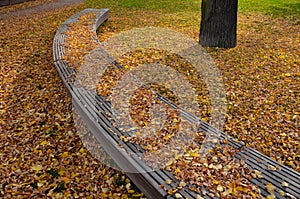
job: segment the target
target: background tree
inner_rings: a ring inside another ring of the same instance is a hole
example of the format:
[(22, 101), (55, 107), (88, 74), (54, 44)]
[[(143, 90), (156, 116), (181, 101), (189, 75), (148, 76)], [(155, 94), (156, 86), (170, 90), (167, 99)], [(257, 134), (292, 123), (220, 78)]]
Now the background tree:
[(200, 43), (202, 46), (215, 47), (228, 48), (232, 48), (236, 46), (237, 17), (238, 0), (202, 0), (202, 4), (201, 11), (202, 12), (200, 30)]

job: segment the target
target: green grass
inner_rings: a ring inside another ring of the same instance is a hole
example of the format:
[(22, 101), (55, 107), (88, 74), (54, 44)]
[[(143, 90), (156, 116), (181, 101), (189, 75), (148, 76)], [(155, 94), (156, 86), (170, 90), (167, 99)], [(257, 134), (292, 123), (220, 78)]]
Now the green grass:
[(299, 21), (300, 13), (300, 1), (298, 0), (239, 0), (239, 11), (242, 13), (257, 12), (261, 12), (266, 14), (270, 14), (276, 17), (282, 17), (294, 19), (298, 18)]
[(141, 10), (149, 10), (167, 12), (171, 13), (175, 12), (188, 11), (199, 11), (200, 13), (201, 0), (184, 0), (186, 1), (178, 0), (107, 0), (103, 1), (95, 0), (85, 0), (88, 5), (99, 7), (117, 7), (132, 10), (140, 9)]
[[(86, 0), (87, 6), (92, 7), (101, 7), (125, 9), (134, 10), (138, 9), (143, 10), (151, 10), (161, 12), (173, 13), (178, 12), (200, 12), (201, 0)], [(256, 12), (260, 12), (273, 15), (276, 17), (283, 16), (281, 17), (296, 19), (300, 17), (300, 4), (299, 0), (239, 0), (239, 12), (243, 13)]]
[(166, 0), (148, 0), (144, 1), (138, 0), (123, 0), (119, 1), (119, 6), (120, 6), (132, 9), (148, 9), (159, 11), (161, 11), (176, 12), (184, 10), (185, 11), (199, 11), (200, 9), (201, 2), (198, 0), (188, 0), (184, 1), (180, 0), (172, 0), (174, 1)]

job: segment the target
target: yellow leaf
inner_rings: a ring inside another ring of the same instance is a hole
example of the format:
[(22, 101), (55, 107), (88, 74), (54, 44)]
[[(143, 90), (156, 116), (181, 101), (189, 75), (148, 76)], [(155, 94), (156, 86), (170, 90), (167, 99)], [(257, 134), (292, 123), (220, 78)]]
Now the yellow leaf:
[(49, 143), (47, 141), (43, 141), (39, 144), (42, 146), (47, 145)]
[(276, 188), (273, 184), (269, 183), (265, 186), (265, 187), (268, 192), (272, 194), (274, 193), (274, 191)]
[(176, 168), (175, 171), (175, 173), (180, 173), (182, 171), (178, 168)]
[(69, 156), (68, 152), (63, 152), (61, 156), (63, 158), (65, 158)]
[(219, 192), (223, 192), (224, 191), (224, 187), (223, 189), (222, 185), (218, 185), (217, 188), (217, 189)]
[(275, 196), (273, 195), (269, 195), (265, 198), (268, 199), (275, 199)]
[(277, 192), (282, 196), (286, 195), (285, 194), (284, 191), (280, 190)]
[(291, 161), (289, 161), (288, 164), (289, 166), (294, 167), (295, 166), (293, 162)]
[(125, 181), (126, 184), (129, 184), (130, 182), (129, 178), (126, 178)]
[(78, 151), (81, 153), (85, 153), (85, 149), (83, 148), (82, 148)]
[(32, 168), (31, 169), (35, 171), (39, 171), (42, 170), (43, 166), (42, 168), (42, 165), (34, 165), (30, 167)]
[[(255, 170), (254, 169), (255, 176), (258, 178), (263, 178), (262, 173), (261, 175), (261, 171)], [(252, 176), (254, 177), (253, 174)]]
[(284, 181), (280, 184), (284, 187), (288, 187), (289, 186), (287, 182)]
[(167, 184), (171, 184), (172, 182), (172, 180), (168, 179), (166, 181)]
[(199, 157), (201, 156), (197, 153), (191, 153), (190, 156), (195, 157)]
[(226, 196), (232, 193), (232, 189), (230, 188), (228, 189), (226, 189), (223, 193), (224, 196)]
[(58, 174), (61, 176), (65, 174), (65, 171), (63, 170), (59, 170)]
[(258, 197), (256, 195), (256, 194), (251, 191), (250, 193), (253, 197), (254, 198)]
[(67, 177), (61, 177), (61, 180), (65, 182), (66, 183), (70, 182), (70, 179)]
[[(132, 194), (132, 197), (142, 197), (144, 195), (140, 193), (138, 194)], [(126, 196), (126, 198), (127, 198), (127, 197)]]
[(128, 190), (128, 193), (135, 193), (135, 191), (133, 190)]

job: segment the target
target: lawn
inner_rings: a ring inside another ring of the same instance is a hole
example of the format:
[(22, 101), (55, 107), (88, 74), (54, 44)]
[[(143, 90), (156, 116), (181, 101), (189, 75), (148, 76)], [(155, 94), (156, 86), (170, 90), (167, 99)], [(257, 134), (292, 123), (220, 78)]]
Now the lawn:
[[(18, 18), (4, 19), (0, 21), (0, 81), (0, 197), (13, 198), (36, 198), (57, 197), (92, 198), (96, 196), (103, 197), (111, 195), (118, 197), (142, 197), (142, 195), (124, 174), (106, 167), (93, 158), (81, 143), (72, 118), (72, 103), (53, 64), (52, 49), (52, 42), (55, 32), (61, 23), (73, 14), (87, 7), (111, 8), (111, 17), (98, 31), (100, 40), (103, 41), (114, 34), (137, 27), (157, 26), (174, 30), (185, 34), (198, 41), (201, 1), (159, 0), (112, 0), (106, 1), (88, 0), (82, 5), (60, 9), (37, 15)], [(300, 172), (300, 140), (299, 135), (300, 109), (300, 85), (299, 12), (299, 3), (295, 0), (282, 1), (276, 0), (255, 1), (251, 0), (239, 0), (238, 34), (238, 46), (228, 50), (207, 48), (222, 73), (226, 89), (227, 107), (226, 122), (223, 129), (226, 133), (278, 161)], [(21, 5), (9, 6), (12, 11)], [(23, 4), (30, 6), (30, 2)], [(1, 8), (0, 13), (5, 9)]]
[[(89, 6), (94, 7), (94, 6), (98, 7), (99, 5), (103, 7), (115, 7), (132, 10), (138, 9), (141, 10), (147, 10), (165, 12), (169, 13), (184, 12), (199, 12), (201, 5), (201, 0), (187, 0), (183, 1), (177, 0), (152, 0), (146, 1), (136, 0), (104, 1), (86, 0), (86, 4)], [(300, 6), (299, 1), (295, 0), (290, 0), (286, 1), (280, 0), (260, 0), (256, 1), (250, 0), (239, 0), (239, 12), (243, 13), (260, 12), (278, 17), (283, 17), (295, 19), (299, 20)]]

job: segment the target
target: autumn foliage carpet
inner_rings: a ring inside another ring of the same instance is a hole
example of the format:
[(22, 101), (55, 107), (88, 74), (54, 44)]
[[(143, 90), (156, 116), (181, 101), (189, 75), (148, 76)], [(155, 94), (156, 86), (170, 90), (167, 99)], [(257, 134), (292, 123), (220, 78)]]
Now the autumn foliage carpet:
[[(61, 23), (74, 13), (83, 9), (84, 5), (74, 7), (64, 8), (37, 15), (18, 18), (4, 19), (0, 21), (0, 171), (0, 197), (9, 198), (44, 198), (48, 197), (59, 198), (67, 197), (84, 198), (103, 197), (114, 194), (114, 197), (143, 197), (126, 176), (97, 162), (83, 146), (76, 131), (72, 117), (72, 103), (53, 64), (52, 49), (52, 42), (55, 32)], [(224, 131), (228, 134), (276, 160), (300, 172), (300, 140), (299, 135), (300, 109), (300, 89), (299, 32), (299, 25), (286, 19), (256, 13), (254, 14), (239, 14), (238, 44), (236, 48), (227, 50), (219, 49), (207, 49), (222, 72), (227, 90), (227, 113)], [(112, 8), (112, 13), (109, 21), (99, 31), (101, 41), (115, 33), (134, 27), (151, 26), (158, 26), (167, 27), (187, 34), (196, 40), (198, 36), (199, 13), (189, 17), (183, 13), (158, 13), (149, 11), (129, 10), (122, 12), (117, 12)], [(176, 22), (181, 25), (175, 27)]]

